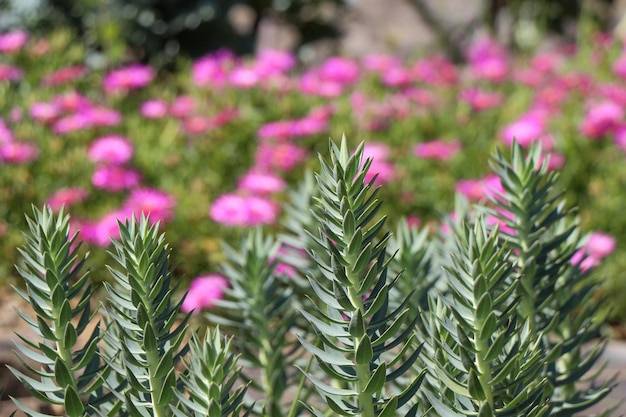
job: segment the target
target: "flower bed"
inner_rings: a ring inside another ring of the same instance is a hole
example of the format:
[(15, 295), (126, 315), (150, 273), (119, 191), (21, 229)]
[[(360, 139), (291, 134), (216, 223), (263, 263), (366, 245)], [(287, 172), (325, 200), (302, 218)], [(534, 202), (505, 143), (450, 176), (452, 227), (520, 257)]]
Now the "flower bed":
[(626, 57), (619, 44), (603, 35), (580, 45), (514, 58), (489, 38), (478, 41), (467, 50), (467, 66), (456, 66), (439, 55), (403, 60), (390, 55), (371, 55), (359, 59), (332, 57), (312, 68), (299, 68), (292, 54), (265, 50), (253, 59), (240, 59), (223, 50), (182, 66), (178, 74), (158, 73), (150, 67), (124, 62), (99, 71), (85, 66), (83, 49), (70, 34), (59, 31), (42, 40), (18, 31), (0, 37), (0, 156), (2, 163), (0, 190), (1, 275), (14, 277), (15, 247), (22, 243), (23, 213), (46, 202), (56, 209), (65, 204), (95, 266), (105, 261), (103, 250), (119, 232), (117, 222), (133, 213), (150, 212), (152, 221), (160, 221), (176, 251), (172, 256), (185, 262), (176, 271), (186, 280), (211, 274), (223, 258), (219, 240), (231, 241), (249, 227), (262, 225), (276, 231), (287, 186), (298, 184), (304, 171), (317, 167), (316, 152), (327, 153), (327, 138), (347, 133), (353, 144), (365, 140), (365, 155), (374, 159), (368, 175), (375, 175), (392, 220), (406, 215), (415, 223), (438, 229), (440, 216), (453, 210), (455, 192), (472, 201), (483, 201), (500, 186), (489, 174), (488, 158), (493, 148), (510, 146), (514, 139), (524, 146), (539, 140), (553, 170), (559, 167), (568, 202), (579, 207), (583, 229), (594, 232), (582, 250), (587, 256), (584, 267), (597, 268), (608, 278), (605, 288), (614, 307), (613, 320), (626, 320), (626, 283), (619, 274), (626, 266), (626, 258), (619, 244), (626, 238), (626, 218), (623, 214), (626, 138)]

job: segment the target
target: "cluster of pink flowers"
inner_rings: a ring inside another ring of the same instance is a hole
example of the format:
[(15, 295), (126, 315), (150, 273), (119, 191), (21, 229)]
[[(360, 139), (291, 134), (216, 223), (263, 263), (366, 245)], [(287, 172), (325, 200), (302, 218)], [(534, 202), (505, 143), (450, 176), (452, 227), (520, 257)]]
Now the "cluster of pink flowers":
[(104, 91), (108, 93), (121, 92), (125, 92), (143, 87), (149, 84), (154, 78), (155, 74), (153, 69), (148, 66), (137, 64), (132, 65), (112, 71), (104, 77), (103, 84)]
[(283, 120), (267, 123), (261, 126), (256, 133), (260, 141), (274, 140), (285, 140), (311, 136), (328, 132), (329, 128), (329, 118), (334, 112), (333, 106), (325, 106), (314, 110), (304, 117), (299, 119)]
[(483, 37), (469, 46), (467, 53), (467, 58), (471, 74), (478, 80), (485, 80), (493, 82), (503, 82), (509, 77), (509, 59), (505, 48), (491, 38)]
[(414, 148), (414, 153), (416, 157), (426, 159), (431, 159), (444, 161), (453, 158), (461, 149), (461, 143), (459, 140), (445, 141), (441, 139), (436, 139), (434, 140), (417, 144)]
[(314, 95), (329, 98), (337, 97), (343, 94), (348, 88), (356, 83), (360, 76), (360, 69), (357, 62), (350, 59), (339, 57), (330, 57), (321, 66), (308, 70), (300, 77), (299, 84), (299, 91), (304, 94), (309, 95)]
[(99, 138), (93, 141), (89, 147), (87, 153), (89, 159), (97, 164), (92, 179), (92, 184), (97, 188), (110, 192), (114, 192), (131, 189), (139, 185), (141, 178), (140, 172), (130, 167), (124, 165), (131, 160), (134, 152), (134, 148), (131, 142), (126, 138), (116, 135), (107, 135)]
[(160, 119), (167, 116), (172, 116), (180, 121), (182, 130), (186, 133), (198, 135), (206, 133), (211, 130), (217, 129), (238, 117), (240, 112), (235, 108), (222, 110), (217, 114), (213, 116), (208, 116), (199, 112), (199, 107), (194, 98), (189, 96), (179, 96), (174, 99), (171, 104), (162, 99), (157, 98), (148, 100), (143, 103), (140, 108), (140, 112), (146, 119)]
[(176, 203), (174, 197), (162, 190), (146, 188), (138, 188), (131, 191), (122, 205), (118, 208), (108, 212), (100, 218), (94, 221), (82, 220), (76, 220), (75, 228), (80, 230), (80, 238), (84, 241), (97, 246), (105, 247), (109, 246), (111, 239), (119, 239), (119, 226), (118, 222), (124, 222), (133, 217), (138, 219), (143, 215), (148, 216), (152, 224), (159, 222), (163, 223), (171, 221), (174, 215), (173, 210)]
[(254, 61), (249, 63), (239, 62), (229, 51), (219, 51), (208, 55), (196, 61), (192, 67), (192, 79), (196, 85), (203, 87), (207, 86), (212, 88), (221, 89), (228, 85), (240, 89), (246, 89), (256, 87), (283, 90), (291, 88), (291, 83), (285, 75), (296, 66), (296, 59), (290, 52), (271, 49), (267, 49), (260, 52)]
[(60, 135), (87, 129), (94, 127), (100, 127), (115, 126), (121, 123), (122, 119), (121, 113), (116, 110), (97, 105), (77, 92), (71, 91), (64, 94), (54, 96), (51, 101), (33, 103), (29, 109), (30, 116), (35, 120), (46, 125), (50, 126), (55, 133)]

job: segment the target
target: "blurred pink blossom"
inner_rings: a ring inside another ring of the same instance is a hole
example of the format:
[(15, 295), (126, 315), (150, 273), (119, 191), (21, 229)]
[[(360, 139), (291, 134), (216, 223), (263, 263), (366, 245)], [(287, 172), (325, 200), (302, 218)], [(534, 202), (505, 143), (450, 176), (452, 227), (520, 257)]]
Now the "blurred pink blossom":
[(611, 101), (605, 101), (598, 103), (596, 103), (589, 107), (583, 120), (580, 129), (584, 135), (592, 139), (600, 138), (606, 134), (611, 132), (618, 128), (623, 121), (624, 117), (624, 109), (616, 103)]
[(131, 216), (127, 211), (120, 209), (108, 213), (98, 220), (94, 222), (84, 222), (81, 226), (81, 238), (88, 243), (90, 243), (100, 247), (108, 247), (111, 243), (111, 239), (119, 239), (120, 235), (119, 226), (119, 222), (125, 223)]
[(238, 188), (254, 193), (258, 193), (264, 195), (270, 194), (283, 191), (286, 187), (286, 184), (284, 180), (275, 174), (268, 172), (249, 170), (238, 182)]
[(27, 42), (29, 37), (28, 33), (22, 30), (16, 30), (7, 32), (0, 35), (0, 53), (14, 52), (21, 49)]
[(179, 96), (172, 101), (170, 108), (170, 113), (172, 116), (180, 118), (190, 116), (195, 110), (197, 105), (195, 99), (189, 96)]
[(56, 95), (53, 99), (52, 104), (58, 107), (61, 111), (75, 112), (90, 107), (94, 105), (90, 100), (83, 96), (79, 93), (75, 91), (71, 91), (60, 95)]
[(508, 57), (505, 49), (492, 38), (484, 37), (470, 45), (467, 52), (467, 56), (471, 72), (476, 79), (497, 82), (504, 82), (508, 76), (509, 68)]
[(62, 117), (55, 121), (52, 128), (55, 133), (60, 134), (64, 134), (73, 132), (85, 129), (91, 127), (91, 122), (90, 118), (86, 115), (81, 113), (77, 113)]
[(181, 306), (181, 310), (186, 313), (199, 314), (202, 309), (210, 308), (214, 306), (215, 302), (223, 298), (225, 289), (229, 286), (227, 279), (220, 275), (214, 274), (210, 274), (194, 278), (191, 282), (187, 293)]
[(202, 115), (191, 115), (182, 119), (182, 128), (186, 133), (191, 134), (201, 134), (205, 133), (214, 127), (212, 119), (206, 116)]
[(486, 110), (500, 105), (504, 100), (503, 94), (499, 92), (491, 92), (482, 90), (479, 88), (475, 87), (466, 89), (460, 92), (459, 99), (463, 102), (467, 103), (473, 110), (478, 111)]
[(414, 148), (414, 155), (419, 158), (428, 159), (440, 160), (442, 161), (451, 159), (455, 155), (461, 150), (461, 144), (459, 140), (447, 141), (439, 139), (434, 140), (417, 144)]
[(87, 69), (83, 66), (77, 65), (63, 68), (51, 73), (47, 74), (42, 80), (42, 84), (46, 86), (53, 86), (63, 84), (69, 82), (74, 81), (84, 76), (87, 72)]
[(257, 148), (255, 155), (255, 165), (262, 168), (271, 170), (275, 169), (283, 171), (290, 171), (305, 160), (307, 156), (306, 150), (294, 144), (287, 142), (274, 143), (260, 144)]
[(418, 81), (428, 85), (439, 86), (450, 86), (455, 84), (458, 80), (458, 73), (456, 67), (445, 57), (438, 55), (433, 55), (417, 61), (411, 68), (412, 75), (414, 81)]
[(97, 163), (101, 163), (113, 165), (120, 165), (130, 161), (134, 153), (134, 148), (130, 140), (124, 137), (116, 135), (108, 135), (96, 139), (90, 144), (87, 151), (87, 155), (90, 161)]
[(376, 178), (373, 185), (376, 186), (385, 184), (390, 182), (394, 180), (396, 175), (395, 167), (389, 162), (383, 160), (373, 159), (371, 164), (364, 178), (364, 182), (367, 184), (375, 178)]
[(282, 74), (294, 68), (296, 64), (296, 58), (291, 52), (274, 49), (263, 49), (258, 55), (256, 61), (256, 66), (258, 73), (261, 73), (265, 77), (272, 75)]
[(123, 209), (135, 214), (135, 218), (139, 218), (143, 215), (150, 215), (150, 223), (163, 222), (168, 222), (173, 218), (176, 202), (173, 196), (161, 190), (155, 189), (142, 188), (132, 190), (123, 205)]
[(383, 74), (391, 69), (401, 65), (400, 60), (396, 57), (392, 55), (384, 54), (370, 54), (365, 56), (362, 60), (363, 67), (367, 70)]
[(46, 200), (46, 204), (50, 206), (53, 211), (57, 211), (61, 209), (64, 205), (66, 208), (77, 202), (85, 200), (88, 196), (88, 192), (84, 188), (78, 187), (74, 187), (72, 188), (63, 188), (58, 190), (54, 193)]
[(354, 61), (350, 59), (342, 57), (330, 57), (319, 67), (319, 76), (325, 81), (337, 82), (342, 85), (349, 85), (355, 83), (358, 79), (360, 75), (360, 70), (358, 64)]
[(44, 102), (35, 102), (30, 106), (29, 113), (32, 118), (38, 121), (46, 124), (50, 123), (56, 119), (60, 114), (60, 109), (52, 103)]
[(4, 144), (9, 142), (13, 142), (15, 139), (14, 135), (12, 131), (3, 119), (0, 116), (0, 144)]
[(112, 192), (120, 191), (133, 188), (137, 186), (141, 179), (141, 175), (134, 169), (116, 165), (103, 165), (97, 167), (92, 176), (91, 181), (93, 185), (97, 188)]
[(115, 126), (121, 123), (122, 119), (122, 114), (116, 110), (108, 108), (97, 106), (91, 106), (83, 109), (79, 111), (85, 117), (89, 120), (89, 126)]
[(624, 51), (623, 51), (615, 61), (612, 68), (614, 73), (619, 77), (625, 80), (626, 80), (626, 50)]
[(21, 79), (23, 75), (23, 71), (17, 67), (5, 64), (0, 64), (0, 81), (16, 81)]
[(168, 111), (168, 103), (161, 99), (152, 99), (146, 101), (141, 104), (140, 109), (140, 114), (144, 117), (150, 119), (159, 119), (167, 115)]
[(39, 153), (39, 149), (35, 144), (16, 141), (10, 141), (12, 142), (7, 142), (0, 145), (0, 159), (7, 163), (17, 164), (30, 162), (37, 159)]
[(103, 84), (104, 91), (108, 93), (120, 91), (124, 91), (141, 88), (149, 84), (154, 79), (154, 71), (151, 67), (139, 64), (135, 64), (129, 66), (117, 69), (110, 72), (104, 77)]
[(390, 150), (388, 145), (378, 142), (370, 141), (364, 143), (363, 154), (363, 160), (370, 159), (384, 161), (389, 157)]
[(231, 85), (237, 88), (244, 89), (251, 88), (257, 86), (261, 80), (260, 76), (254, 68), (244, 67), (237, 67), (231, 71), (228, 78)]
[(216, 199), (211, 206), (209, 213), (211, 218), (218, 223), (228, 226), (248, 227), (265, 224), (271, 224), (275, 222), (277, 218), (279, 210), (278, 205), (266, 198), (254, 196), (243, 196), (235, 194), (223, 194)]
[(193, 63), (191, 69), (192, 75), (192, 79), (195, 85), (200, 86), (209, 86), (219, 88), (225, 85), (228, 77), (229, 68), (232, 64), (234, 57), (232, 53), (228, 51), (223, 50), (221, 51), (217, 51), (199, 59)]
[(505, 143), (510, 147), (515, 139), (519, 145), (526, 147), (535, 141), (540, 140), (543, 135), (544, 137), (544, 124), (541, 119), (532, 115), (525, 115), (504, 127), (502, 134)]
[(616, 242), (614, 237), (600, 232), (591, 232), (583, 246), (573, 254), (571, 261), (572, 265), (577, 265), (584, 271), (594, 268), (600, 264), (601, 260), (612, 253), (616, 248)]
[(488, 175), (488, 176), (478, 179), (459, 180), (456, 185), (456, 191), (471, 201), (482, 201), (487, 200), (489, 196), (497, 197), (496, 193), (500, 193), (504, 191), (498, 176), (494, 175)]

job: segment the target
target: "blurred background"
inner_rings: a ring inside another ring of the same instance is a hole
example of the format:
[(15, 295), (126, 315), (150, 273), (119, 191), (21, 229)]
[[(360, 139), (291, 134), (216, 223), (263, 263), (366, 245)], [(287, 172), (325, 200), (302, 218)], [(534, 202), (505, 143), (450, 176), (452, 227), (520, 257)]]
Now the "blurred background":
[(312, 61), (333, 53), (356, 55), (375, 52), (391, 52), (406, 56), (418, 49), (442, 47), (453, 60), (462, 59), (461, 51), (477, 30), (489, 30), (509, 47), (516, 49), (536, 48), (541, 42), (575, 39), (578, 23), (591, 23), (606, 30), (615, 28), (626, 9), (626, 1), (620, 0), (1, 0), (0, 32), (15, 28), (25, 28), (34, 35), (43, 35), (58, 27), (71, 27), (89, 51), (89, 65), (104, 66), (107, 60), (124, 58), (131, 51), (134, 59), (157, 66), (174, 65), (177, 56), (196, 58), (218, 49), (227, 48), (240, 55), (253, 53), (259, 49), (270, 47), (294, 50), (303, 62)]

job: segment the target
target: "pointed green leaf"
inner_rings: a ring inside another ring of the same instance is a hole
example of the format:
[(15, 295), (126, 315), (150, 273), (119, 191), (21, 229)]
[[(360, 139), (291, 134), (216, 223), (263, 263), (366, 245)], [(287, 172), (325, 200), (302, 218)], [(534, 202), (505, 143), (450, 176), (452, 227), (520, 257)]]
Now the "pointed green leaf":
[(64, 398), (64, 405), (65, 411), (69, 417), (83, 417), (84, 407), (80, 398), (77, 392), (70, 386), (65, 389)]
[(370, 339), (368, 335), (364, 335), (364, 336), (360, 341), (357, 348), (355, 356), (356, 363), (359, 365), (364, 365), (370, 363), (373, 357), (373, 352)]

